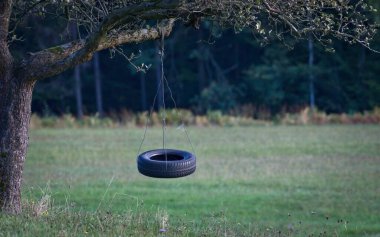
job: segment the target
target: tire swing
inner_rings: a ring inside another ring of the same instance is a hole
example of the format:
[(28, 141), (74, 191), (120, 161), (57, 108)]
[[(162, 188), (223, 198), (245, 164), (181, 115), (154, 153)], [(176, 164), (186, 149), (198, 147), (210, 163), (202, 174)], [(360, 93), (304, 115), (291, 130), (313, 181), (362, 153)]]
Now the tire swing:
[(157, 149), (144, 152), (138, 156), (137, 160), (138, 168), (140, 173), (146, 176), (158, 178), (174, 178), (183, 177), (192, 174), (196, 169), (196, 157), (192, 153), (185, 151), (170, 149)]
[[(195, 172), (196, 168), (196, 156), (191, 152), (173, 149), (166, 149), (166, 126), (165, 83), (168, 89), (175, 108), (178, 111), (169, 86), (164, 74), (163, 60), (164, 56), (164, 32), (160, 28), (161, 39), (159, 52), (161, 67), (161, 76), (160, 83), (153, 101), (153, 105), (149, 113), (149, 116), (146, 121), (144, 134), (139, 149), (137, 159), (137, 167), (139, 172), (145, 176), (157, 178), (177, 178), (187, 176)], [(162, 149), (158, 149), (146, 151), (140, 154), (140, 151), (145, 139), (148, 125), (158, 93), (161, 88), (163, 111), (162, 120)], [(187, 139), (194, 151), (192, 144), (185, 126), (181, 125), (187, 137)], [(182, 115), (181, 117), (182, 122), (183, 124)]]

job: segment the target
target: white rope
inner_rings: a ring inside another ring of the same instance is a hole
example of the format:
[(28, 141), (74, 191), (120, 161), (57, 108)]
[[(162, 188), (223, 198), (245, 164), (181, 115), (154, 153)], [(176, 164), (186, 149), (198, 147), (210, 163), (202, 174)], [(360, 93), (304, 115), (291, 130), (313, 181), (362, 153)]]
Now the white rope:
[(196, 154), (194, 147), (192, 143), (187, 129), (185, 125), (182, 113), (181, 114), (177, 108), (177, 106), (173, 96), (171, 88), (170, 89), (168, 81), (165, 75), (164, 77), (165, 83), (168, 89), (170, 97), (174, 105), (174, 106), (176, 113), (180, 115), (181, 125), (179, 126), (185, 133), (188, 141), (191, 147), (193, 153)]
[(158, 94), (160, 89), (161, 83), (161, 81), (160, 81), (156, 91), (156, 93), (154, 97), (152, 105), (149, 112), (145, 117), (146, 117), (144, 133), (141, 141), (139, 147), (137, 154), (137, 157), (140, 154), (142, 146), (146, 138), (146, 135), (149, 123), (154, 109), (154, 105), (155, 105)]

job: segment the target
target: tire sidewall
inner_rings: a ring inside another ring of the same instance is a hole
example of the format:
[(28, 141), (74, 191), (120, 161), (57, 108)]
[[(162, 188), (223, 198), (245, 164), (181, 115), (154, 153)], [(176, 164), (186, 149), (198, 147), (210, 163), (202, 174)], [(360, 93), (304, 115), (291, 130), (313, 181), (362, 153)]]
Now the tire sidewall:
[[(147, 151), (139, 155), (137, 159), (138, 168), (139, 172), (146, 176), (162, 178), (172, 178), (186, 176), (194, 172), (196, 168), (196, 157), (191, 153), (186, 151), (171, 149), (158, 149), (154, 150)], [(151, 158), (155, 156), (162, 155), (174, 155), (184, 157), (181, 160), (167, 161), (152, 160)]]

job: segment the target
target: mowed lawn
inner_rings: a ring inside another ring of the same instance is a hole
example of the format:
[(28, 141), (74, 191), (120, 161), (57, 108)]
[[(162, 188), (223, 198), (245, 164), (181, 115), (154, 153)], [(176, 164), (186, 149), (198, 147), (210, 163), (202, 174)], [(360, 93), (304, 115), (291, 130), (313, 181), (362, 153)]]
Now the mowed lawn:
[[(139, 175), (136, 166), (136, 157), (144, 128), (86, 129), (40, 129), (31, 131), (30, 146), (24, 172), (23, 199), (36, 201), (45, 193), (51, 195), (53, 208), (64, 207), (73, 212), (92, 213), (99, 211), (115, 214), (144, 211), (154, 219), (160, 213), (165, 213), (169, 228), (165, 236), (203, 233), (207, 235), (207, 228), (216, 236), (214, 228), (221, 228), (223, 235), (239, 235), (240, 230), (248, 235), (291, 235), (298, 236), (318, 235), (333, 236), (380, 236), (380, 125), (341, 125), (337, 126), (274, 126), (189, 128), (189, 134), (197, 156), (197, 169), (194, 175), (177, 179), (156, 179)], [(172, 127), (167, 131), (167, 143), (169, 148), (192, 150), (183, 130)], [(149, 128), (142, 151), (162, 147), (162, 128)], [(185, 232), (171, 231), (178, 227), (188, 228)]]

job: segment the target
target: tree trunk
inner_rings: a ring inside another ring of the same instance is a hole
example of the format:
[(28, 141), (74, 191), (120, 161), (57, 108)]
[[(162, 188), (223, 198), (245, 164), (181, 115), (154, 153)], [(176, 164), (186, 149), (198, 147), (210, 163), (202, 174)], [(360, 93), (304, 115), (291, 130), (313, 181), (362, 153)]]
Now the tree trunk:
[(80, 69), (80, 65), (77, 65), (74, 70), (75, 88), (76, 101), (77, 113), (77, 117), (80, 119), (84, 118), (83, 117), (82, 95), (81, 88), (81, 82)]
[(100, 72), (99, 53), (95, 53), (94, 56), (94, 65), (93, 63), (94, 69), (95, 84), (96, 102), (97, 108), (97, 112), (100, 118), (102, 118), (104, 115), (103, 108), (102, 89), (101, 77)]
[(202, 41), (203, 39), (202, 30), (199, 30), (198, 37), (199, 42), (198, 44), (198, 48), (197, 69), (198, 70), (197, 74), (198, 80), (198, 84), (199, 92), (201, 92), (206, 86), (206, 76), (205, 69), (204, 50), (204, 44)]
[[(77, 113), (77, 117), (78, 119), (82, 119), (83, 117), (83, 104), (82, 100), (81, 83), (81, 70), (80, 65), (76, 65), (74, 69), (75, 91), (76, 105)], [(71, 33), (74, 39), (74, 40), (78, 38), (78, 29), (76, 23), (71, 23), (70, 27)]]
[(18, 78), (15, 78), (12, 71), (10, 71), (11, 66), (7, 65), (8, 70), (0, 72), (0, 92), (1, 96), (0, 105), (0, 188), (0, 206), (2, 211), (9, 213), (17, 214), (21, 212), (21, 188), (23, 168), (28, 145), (28, 131), (30, 119), (32, 93), (35, 82), (25, 82)]
[(157, 93), (157, 101), (156, 99), (157, 106), (157, 110), (160, 110), (163, 106), (164, 101), (163, 100), (164, 97), (162, 87), (166, 85), (162, 85), (161, 80), (161, 59), (159, 54), (158, 53), (160, 49), (160, 46), (158, 41), (156, 44), (156, 75)]
[(141, 95), (140, 100), (141, 98), (141, 107), (143, 111), (147, 110), (147, 103), (146, 88), (145, 77), (145, 73), (141, 72), (139, 73), (140, 75), (140, 83)]
[(313, 69), (314, 65), (314, 44), (313, 39), (310, 35), (308, 41), (308, 53), (309, 59), (308, 57), (309, 73), (309, 98), (310, 108), (313, 113), (315, 109), (315, 93), (314, 84), (315, 78)]

